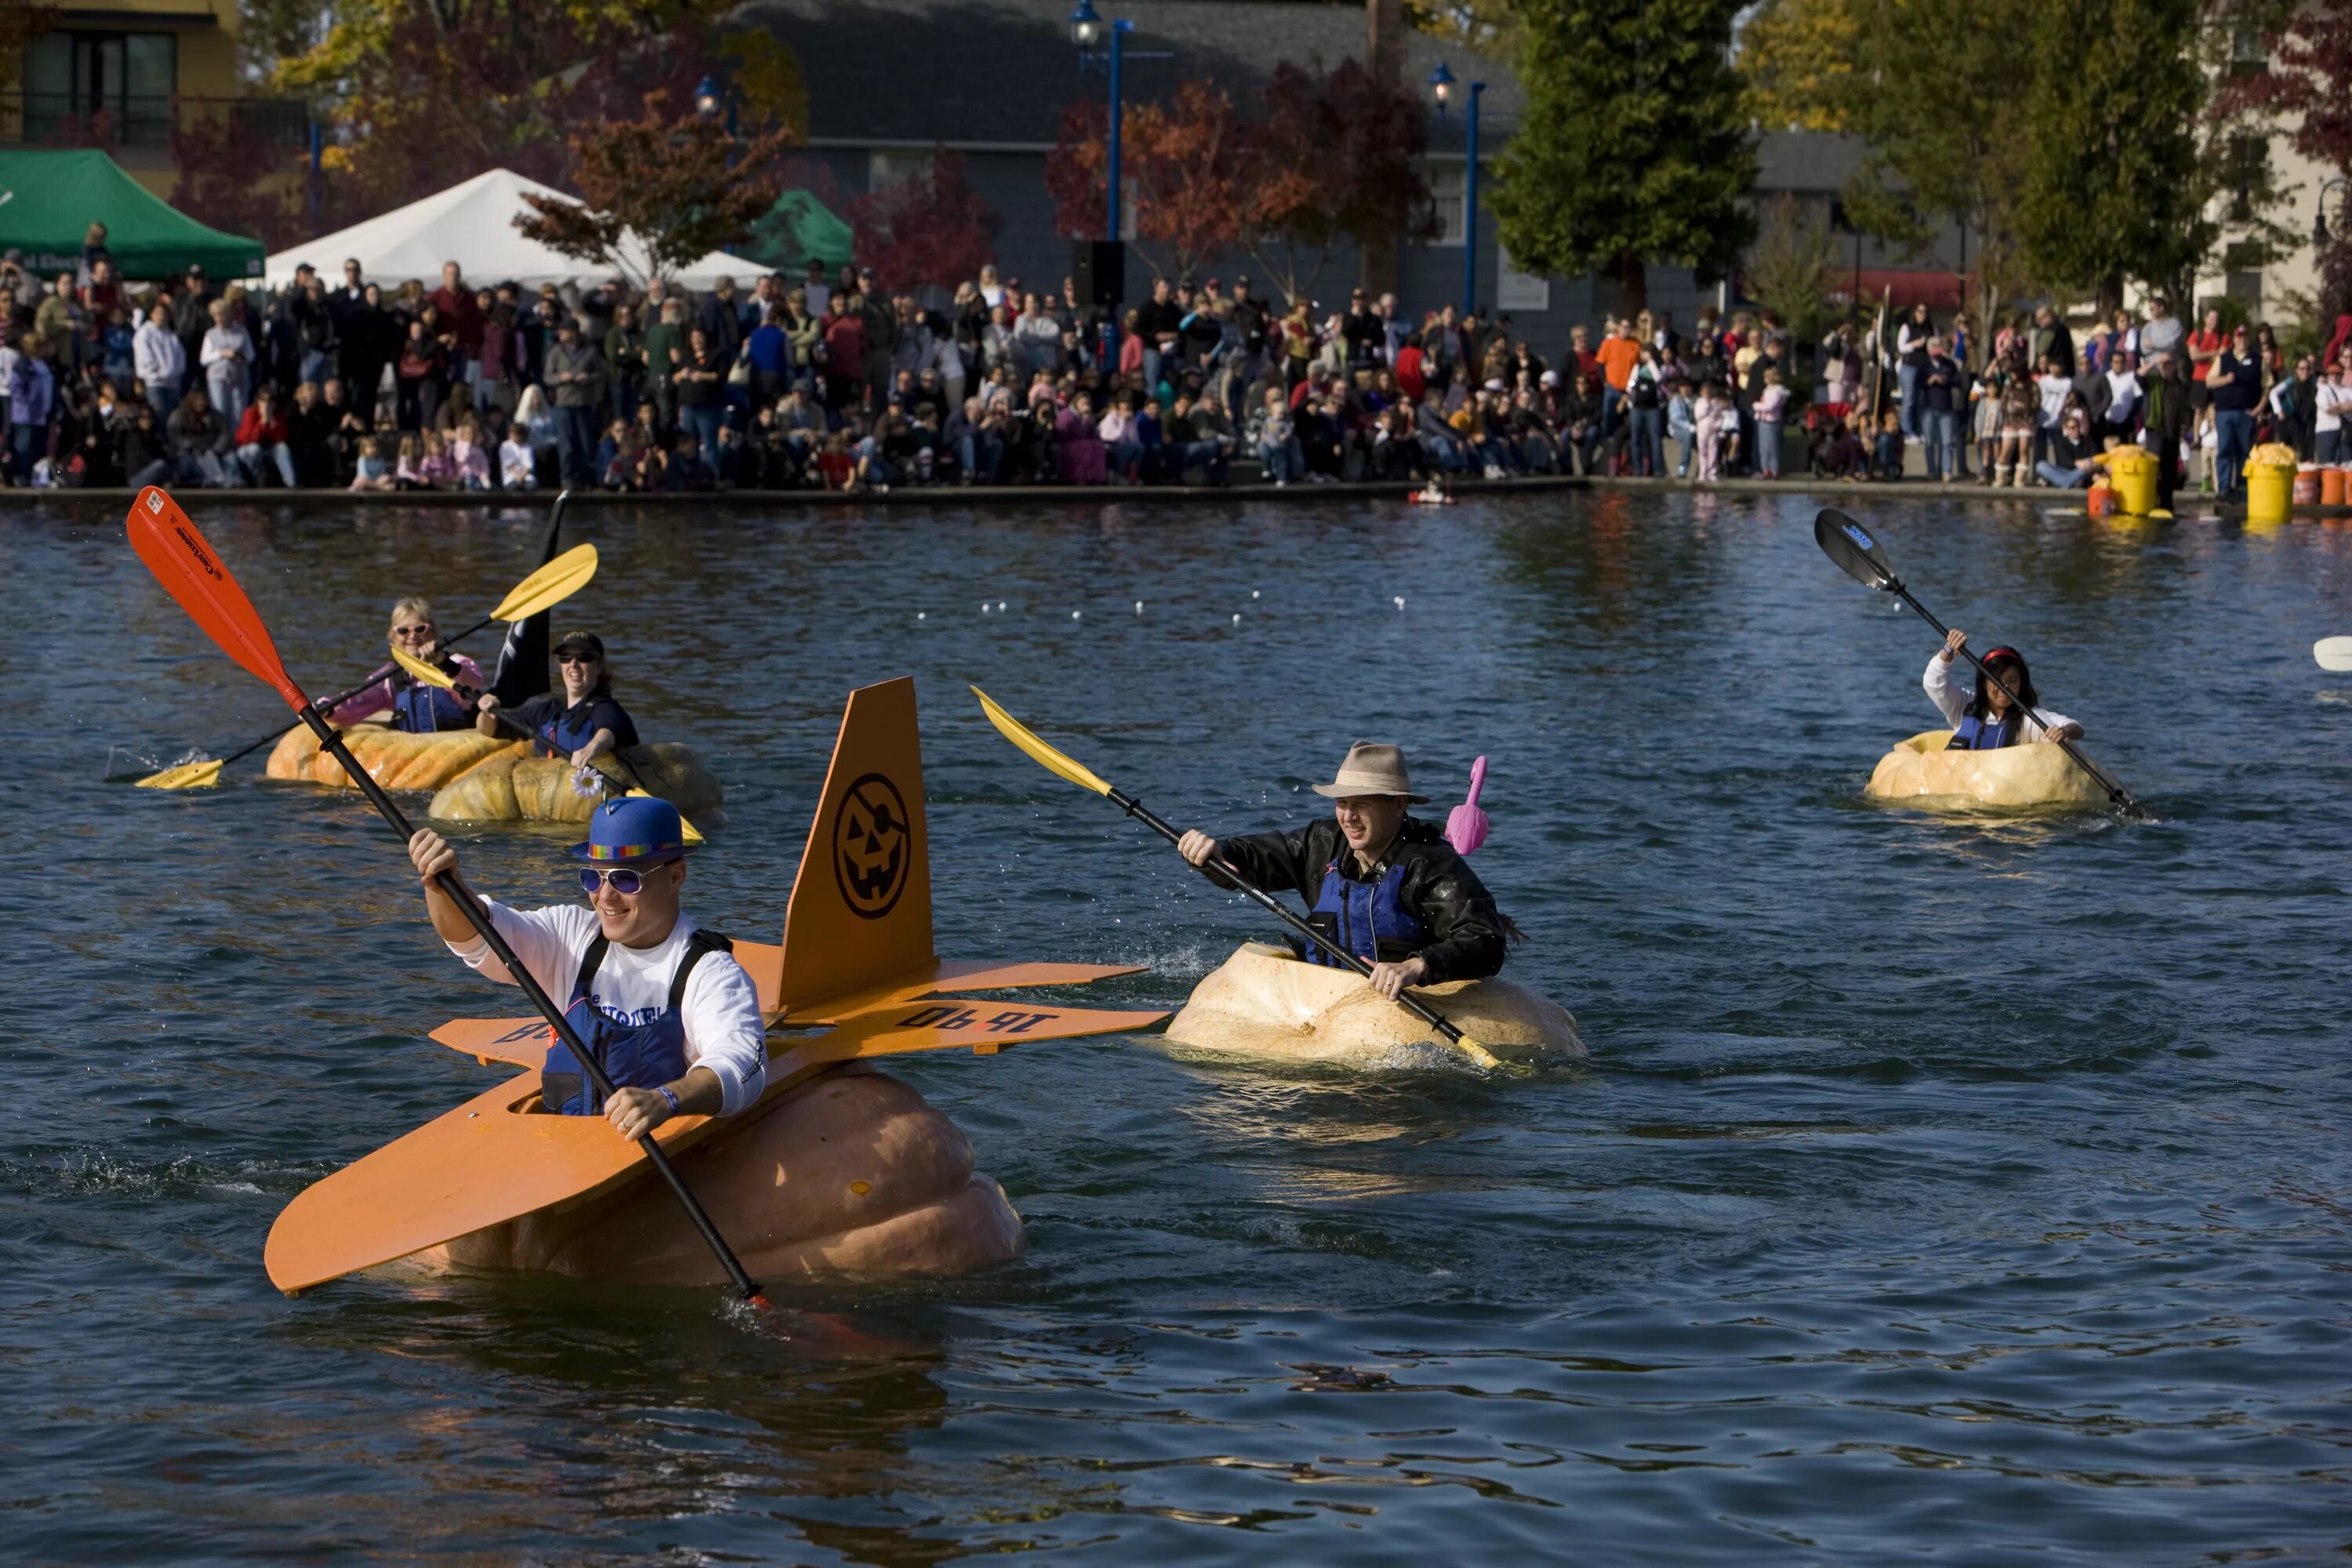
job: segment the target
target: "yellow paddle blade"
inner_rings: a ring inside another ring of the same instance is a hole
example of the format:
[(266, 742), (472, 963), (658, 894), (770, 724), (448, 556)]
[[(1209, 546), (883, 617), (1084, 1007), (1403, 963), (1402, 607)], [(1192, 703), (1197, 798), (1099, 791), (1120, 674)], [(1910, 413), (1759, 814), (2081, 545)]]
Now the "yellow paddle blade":
[(493, 619), (509, 622), (519, 621), (550, 608), (579, 591), (593, 579), (598, 565), (597, 549), (593, 543), (583, 543), (558, 556), (522, 580), (493, 611)]
[(395, 646), (390, 646), (391, 657), (397, 665), (418, 681), (445, 689), (454, 689), (454, 679), (444, 672), (409, 655)]
[(975, 686), (971, 688), (991, 722), (1015, 746), (1053, 773), (1098, 795), (1108, 795), (1112, 787), (1091, 771), (1049, 746)]
[(219, 760), (206, 760), (174, 765), (136, 781), (135, 787), (172, 790), (211, 787), (217, 784), (223, 763)]
[(1465, 1034), (1452, 1043), (1454, 1047), (1467, 1055), (1474, 1064), (1484, 1069), (1497, 1070), (1504, 1067), (1505, 1063), (1481, 1044)]
[[(680, 813), (680, 821), (684, 841), (689, 845), (700, 844), (705, 841), (704, 836)], [(641, 788), (633, 787), (624, 791), (625, 798), (655, 798), (646, 791)]]

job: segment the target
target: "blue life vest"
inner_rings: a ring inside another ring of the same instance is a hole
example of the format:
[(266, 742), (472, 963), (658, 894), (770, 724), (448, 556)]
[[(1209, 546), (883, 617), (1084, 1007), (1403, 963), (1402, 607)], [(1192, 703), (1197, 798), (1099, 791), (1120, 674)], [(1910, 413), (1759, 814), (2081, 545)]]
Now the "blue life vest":
[[(681, 1000), (692, 972), (706, 953), (732, 952), (730, 940), (715, 932), (697, 930), (672, 978), (665, 1008), (651, 1021), (633, 1026), (618, 1023), (598, 1011), (590, 1001), (593, 980), (611, 944), (600, 932), (586, 951), (564, 1016), (617, 1088), (659, 1088), (683, 1076), (688, 1068)], [(542, 1107), (550, 1112), (570, 1115), (602, 1115), (604, 1102), (581, 1063), (560, 1037), (549, 1048), (542, 1068)]]
[(2013, 710), (2011, 717), (1998, 723), (1990, 723), (1972, 713), (1965, 716), (1947, 749), (1966, 751), (1999, 749), (2019, 743), (2021, 721)]
[(393, 711), (394, 729), (407, 732), (428, 733), (443, 731), (470, 728), (471, 720), (467, 708), (450, 690), (414, 680), (395, 696)]
[[(1381, 944), (1413, 952), (1428, 944), (1433, 937), (1428, 928), (1402, 907), (1399, 895), (1406, 868), (1393, 863), (1372, 882), (1346, 879), (1336, 861), (1328, 863), (1318, 899), (1310, 910), (1309, 921), (1341, 947), (1369, 963), (1381, 962)], [(1318, 947), (1310, 945), (1306, 956), (1309, 962), (1342, 968)]]
[(558, 713), (555, 718), (541, 726), (539, 732), (543, 745), (555, 756), (568, 758), (595, 737), (597, 727), (593, 719), (594, 700), (593, 696), (577, 708), (577, 720), (571, 718), (572, 710)]

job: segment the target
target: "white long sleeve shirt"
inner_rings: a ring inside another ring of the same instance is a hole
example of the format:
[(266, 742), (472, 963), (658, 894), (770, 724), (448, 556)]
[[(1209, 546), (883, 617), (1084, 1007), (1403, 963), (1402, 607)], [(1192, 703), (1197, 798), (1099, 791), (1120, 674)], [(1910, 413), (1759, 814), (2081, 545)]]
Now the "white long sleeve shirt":
[(134, 374), (150, 385), (179, 383), (186, 370), (186, 351), (174, 332), (150, 321), (141, 324), (133, 334)]
[[(721, 1115), (732, 1114), (757, 1101), (766, 1084), (765, 1034), (755, 984), (732, 956), (713, 952), (696, 966), (681, 999), (688, 1063), (709, 1068), (721, 1084)], [(583, 905), (555, 906), (524, 912), (485, 900), (495, 928), (557, 1005), (568, 1005), (584, 955), (601, 928), (595, 912)], [(660, 1016), (667, 1007), (669, 987), (697, 926), (682, 914), (665, 941), (646, 949), (611, 943), (591, 987), (590, 1004), (607, 1019), (626, 1026), (641, 1026)], [(465, 943), (449, 942), (451, 952), (486, 977), (506, 984), (515, 983), (485, 941), (478, 935)]]
[(215, 325), (206, 331), (201, 343), (200, 364), (207, 370), (215, 363), (236, 357), (240, 363), (249, 365), (253, 357), (253, 346), (249, 336), (242, 327)]
[[(1957, 731), (1968, 711), (1969, 697), (1952, 684), (1950, 675), (1958, 659), (1947, 660), (1940, 650), (1930, 656), (1922, 683), (1927, 693), (1950, 727)], [(2047, 741), (2048, 731), (2074, 722), (2065, 716), (2041, 707), (2028, 710), (2022, 715), (2019, 731), (2020, 744)]]

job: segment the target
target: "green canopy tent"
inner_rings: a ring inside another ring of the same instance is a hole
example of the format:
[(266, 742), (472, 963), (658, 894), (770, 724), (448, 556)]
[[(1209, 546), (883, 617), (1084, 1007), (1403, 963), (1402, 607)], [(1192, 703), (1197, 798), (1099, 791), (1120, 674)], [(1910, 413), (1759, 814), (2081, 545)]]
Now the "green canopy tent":
[(22, 250), (27, 269), (41, 277), (79, 267), (87, 228), (93, 220), (107, 225), (107, 250), (125, 279), (155, 280), (198, 264), (215, 279), (259, 279), (264, 271), (265, 248), (258, 241), (211, 229), (180, 213), (137, 182), (103, 152), (92, 150), (0, 150), (0, 250)]
[(770, 211), (755, 223), (751, 237), (733, 250), (767, 269), (798, 276), (811, 260), (822, 261), (829, 273), (853, 259), (853, 228), (808, 191), (783, 192)]

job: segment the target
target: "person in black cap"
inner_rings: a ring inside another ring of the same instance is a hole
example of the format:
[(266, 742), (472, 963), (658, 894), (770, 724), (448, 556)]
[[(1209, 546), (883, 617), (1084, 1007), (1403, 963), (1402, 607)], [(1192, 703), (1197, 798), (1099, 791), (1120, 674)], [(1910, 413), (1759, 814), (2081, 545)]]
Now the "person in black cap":
[[(510, 716), (535, 734), (535, 754), (567, 758), (576, 769), (588, 766), (597, 757), (640, 745), (634, 721), (612, 695), (604, 644), (595, 634), (576, 630), (564, 637), (554, 648), (563, 679), (563, 693), (533, 697), (519, 706)], [(486, 692), (480, 699), (477, 728), (484, 734), (500, 733), (494, 714), (499, 706), (497, 697)]]

